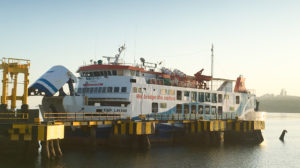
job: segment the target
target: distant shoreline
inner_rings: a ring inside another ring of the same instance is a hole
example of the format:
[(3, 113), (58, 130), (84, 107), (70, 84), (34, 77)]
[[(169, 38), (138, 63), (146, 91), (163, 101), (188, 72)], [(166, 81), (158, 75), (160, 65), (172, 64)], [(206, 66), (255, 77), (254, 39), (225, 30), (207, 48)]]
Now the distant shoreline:
[(259, 111), (263, 111), (273, 113), (300, 113), (300, 97), (294, 96), (277, 96), (269, 95), (265, 95), (263, 96), (258, 98), (259, 104)]
[(300, 113), (300, 111), (298, 112), (284, 112), (274, 111), (276, 112), (272, 111), (273, 112), (269, 111), (262, 111), (260, 112), (271, 113)]

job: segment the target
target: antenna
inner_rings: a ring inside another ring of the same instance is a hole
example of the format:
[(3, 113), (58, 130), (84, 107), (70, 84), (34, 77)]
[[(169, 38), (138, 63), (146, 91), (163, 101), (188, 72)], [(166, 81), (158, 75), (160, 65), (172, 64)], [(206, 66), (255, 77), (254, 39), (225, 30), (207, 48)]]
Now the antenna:
[(135, 36), (134, 45), (134, 67), (136, 64), (136, 38)]
[(213, 90), (213, 71), (214, 65), (213, 67), (214, 63), (213, 60), (214, 62), (214, 47), (212, 43), (211, 52), (211, 76), (212, 80), (211, 81), (211, 90)]
[[(115, 57), (105, 56), (102, 57), (105, 58), (106, 58), (108, 62), (109, 65), (110, 63), (116, 65), (120, 64), (119, 63), (118, 60), (119, 62), (119, 57), (120, 57), (122, 52), (126, 49), (125, 46), (125, 44), (123, 44), (118, 50), (118, 54), (115, 55)], [(111, 63), (110, 61), (111, 59), (116, 59)]]
[(134, 43), (134, 66), (136, 66), (136, 43), (137, 39), (136, 41), (137, 35), (137, 26), (136, 24), (135, 30)]
[(94, 60), (96, 60), (97, 48), (97, 39), (95, 40), (94, 51)]
[(118, 50), (119, 53), (115, 55), (115, 60), (113, 64), (118, 64), (118, 61), (121, 54), (126, 48), (125, 49), (125, 44), (123, 44)]

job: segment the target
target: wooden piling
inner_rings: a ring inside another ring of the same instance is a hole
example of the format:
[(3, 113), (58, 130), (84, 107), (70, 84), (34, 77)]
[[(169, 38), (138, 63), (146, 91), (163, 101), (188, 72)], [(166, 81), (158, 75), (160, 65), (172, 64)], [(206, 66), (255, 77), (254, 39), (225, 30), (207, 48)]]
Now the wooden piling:
[(55, 147), (57, 155), (60, 157), (63, 155), (62, 152), (61, 147), (60, 149), (60, 144), (59, 139), (52, 140), (55, 142)]

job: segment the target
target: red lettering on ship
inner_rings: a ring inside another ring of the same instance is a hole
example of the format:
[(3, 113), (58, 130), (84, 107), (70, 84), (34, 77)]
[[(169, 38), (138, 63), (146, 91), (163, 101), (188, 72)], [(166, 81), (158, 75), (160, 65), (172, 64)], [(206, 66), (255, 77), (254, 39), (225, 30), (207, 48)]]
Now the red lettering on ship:
[(161, 100), (174, 101), (175, 99), (175, 97), (169, 96), (158, 96), (148, 95), (136, 94), (136, 98), (139, 99), (146, 99), (157, 100)]
[(157, 98), (155, 96), (151, 95), (144, 95), (144, 99), (148, 99), (155, 100)]
[(175, 97), (170, 96), (166, 96), (165, 95), (164, 100), (174, 101), (175, 99)]
[(157, 96), (158, 101), (159, 100), (163, 100), (165, 98), (162, 96)]
[(142, 95), (140, 94), (136, 94), (136, 98), (138, 99), (142, 99)]

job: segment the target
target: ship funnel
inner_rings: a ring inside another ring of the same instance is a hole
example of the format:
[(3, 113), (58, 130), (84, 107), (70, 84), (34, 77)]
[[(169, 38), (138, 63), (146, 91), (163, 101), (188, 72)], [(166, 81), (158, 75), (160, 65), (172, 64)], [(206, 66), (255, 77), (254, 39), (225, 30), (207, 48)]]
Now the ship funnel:
[(240, 92), (247, 93), (248, 92), (245, 86), (245, 78), (241, 75), (237, 78), (236, 82), (234, 92)]

